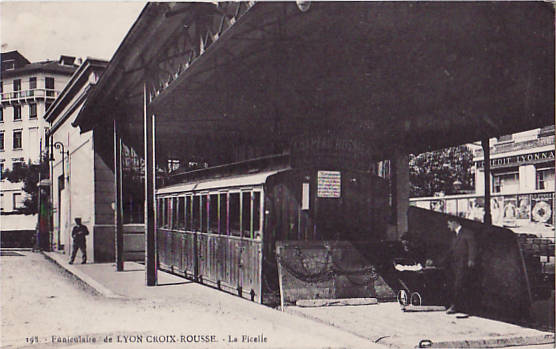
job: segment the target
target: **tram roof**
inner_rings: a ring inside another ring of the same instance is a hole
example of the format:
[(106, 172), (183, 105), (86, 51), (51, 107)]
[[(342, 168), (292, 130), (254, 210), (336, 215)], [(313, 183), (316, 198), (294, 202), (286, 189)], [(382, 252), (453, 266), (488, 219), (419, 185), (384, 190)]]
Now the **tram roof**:
[(240, 175), (231, 177), (211, 179), (207, 179), (203, 180), (177, 184), (162, 188), (157, 190), (157, 194), (175, 194), (187, 192), (198, 192), (216, 189), (238, 189), (259, 186), (265, 183), (268, 177), (280, 172), (278, 169), (273, 171), (269, 171), (253, 174)]
[(363, 139), (371, 143), (378, 157), (386, 157), (393, 147), (415, 153), (554, 124), (554, 6), (541, 2), (312, 2), (305, 13), (293, 2), (259, 2), (250, 8), (186, 67), (175, 65), (180, 73), (176, 75), (169, 63), (184, 55), (177, 47), (191, 40), (190, 33), (204, 33), (203, 28), (230, 16), (218, 3), (149, 3), (123, 41), (87, 102), (77, 122), (84, 129), (91, 128), (104, 118), (118, 118), (125, 122), (130, 142), (143, 138), (143, 82), (147, 76), (159, 89), (149, 107), (157, 116), (157, 148), (168, 155), (176, 151), (194, 153), (216, 148), (226, 152), (232, 142), (262, 144), (287, 141), (296, 136), (321, 131)]

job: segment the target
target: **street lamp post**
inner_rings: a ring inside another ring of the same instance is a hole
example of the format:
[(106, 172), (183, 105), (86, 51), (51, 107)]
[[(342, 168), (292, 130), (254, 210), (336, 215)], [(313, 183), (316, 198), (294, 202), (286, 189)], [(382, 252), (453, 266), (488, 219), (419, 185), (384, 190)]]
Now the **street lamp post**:
[[(66, 175), (65, 177), (65, 155), (67, 154), (69, 158), (69, 151), (65, 151), (65, 148), (63, 143), (59, 141), (51, 143), (51, 148), (49, 161), (53, 162), (55, 161), (54, 156), (54, 148), (58, 149), (62, 156), (62, 184), (65, 188)], [(61, 247), (61, 243), (60, 239), (61, 235), (61, 209), (60, 205), (61, 199), (60, 197), (62, 188), (60, 187), (60, 183), (58, 183), (59, 187), (58, 188), (58, 199), (57, 212), (58, 220), (57, 245), (58, 251)], [(54, 182), (52, 178), (52, 183)], [(51, 192), (53, 193), (53, 189)], [(52, 175), (53, 177), (53, 170)]]
[[(66, 152), (65, 149), (64, 145), (62, 142), (58, 141), (52, 144), (52, 147), (58, 149), (60, 152), (62, 156), (62, 174), (65, 181), (65, 157), (66, 153), (69, 157), (69, 151)], [(51, 154), (50, 161), (55, 161), (53, 151), (52, 149)]]

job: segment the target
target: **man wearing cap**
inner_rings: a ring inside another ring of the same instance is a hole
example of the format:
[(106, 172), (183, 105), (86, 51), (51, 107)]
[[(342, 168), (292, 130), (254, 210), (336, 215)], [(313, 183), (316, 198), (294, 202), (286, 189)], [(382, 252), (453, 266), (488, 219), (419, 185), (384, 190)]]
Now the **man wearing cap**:
[(86, 236), (89, 232), (86, 226), (81, 224), (81, 217), (76, 217), (75, 220), (76, 225), (73, 227), (72, 232), (73, 243), (72, 250), (71, 258), (68, 264), (73, 264), (77, 253), (78, 249), (81, 249), (82, 255), (82, 264), (85, 264), (87, 259), (86, 250)]
[(448, 314), (453, 314), (462, 311), (468, 303), (466, 297), (466, 293), (468, 298), (469, 279), (472, 271), (476, 264), (477, 254), (477, 247), (474, 232), (470, 230), (463, 228), (459, 220), (452, 217), (447, 220), (448, 229), (454, 233), (451, 242), (447, 260), (450, 274), (452, 289), (452, 301), (450, 306), (447, 311)]

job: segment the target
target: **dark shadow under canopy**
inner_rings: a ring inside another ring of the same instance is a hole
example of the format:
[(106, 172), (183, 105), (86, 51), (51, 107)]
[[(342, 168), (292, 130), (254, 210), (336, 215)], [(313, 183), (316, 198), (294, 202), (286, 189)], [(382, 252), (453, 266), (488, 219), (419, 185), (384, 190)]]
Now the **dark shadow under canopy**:
[[(159, 89), (149, 106), (157, 118), (156, 142), (159, 158), (203, 156), (215, 163), (228, 158), (232, 145), (243, 144), (264, 147), (270, 152), (282, 149), (296, 136), (327, 133), (364, 140), (371, 144), (376, 159), (388, 158), (393, 147), (415, 153), (554, 124), (554, 6), (540, 2), (312, 2), (308, 12), (300, 11), (295, 2), (260, 2), (251, 7), (214, 41), (184, 69), (178, 61), (184, 57), (170, 55), (195, 26), (203, 38), (203, 29), (219, 19), (226, 7), (206, 3), (149, 3), (124, 40), (88, 101), (77, 122), (85, 130), (118, 117), (126, 126), (127, 138), (140, 144), (143, 137), (143, 82), (148, 81), (147, 89)], [(176, 62), (179, 72), (169, 71), (167, 61)]]

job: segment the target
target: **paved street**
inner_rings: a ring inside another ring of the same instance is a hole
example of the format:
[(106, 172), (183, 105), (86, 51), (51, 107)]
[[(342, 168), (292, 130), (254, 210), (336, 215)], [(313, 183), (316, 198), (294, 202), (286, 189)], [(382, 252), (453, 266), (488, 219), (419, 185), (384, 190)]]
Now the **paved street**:
[[(111, 299), (96, 294), (39, 253), (20, 252), (23, 256), (0, 256), (1, 314), (2, 319), (1, 332), (1, 348), (52, 348), (57, 347), (88, 348), (100, 346), (104, 348), (153, 347), (155, 339), (164, 348), (180, 347), (215, 348), (223, 347), (288, 348), (311, 348), (334, 347), (364, 348), (371, 347), (370, 341), (329, 326), (271, 309), (183, 279), (181, 284), (169, 284), (157, 287), (156, 293), (145, 293), (139, 297), (131, 299)], [(103, 342), (105, 338), (112, 338), (112, 344)], [(79, 343), (63, 343), (71, 340)], [(118, 274), (125, 278), (126, 272)], [(40, 345), (32, 343), (38, 339)], [(92, 267), (92, 264), (78, 267)]]

